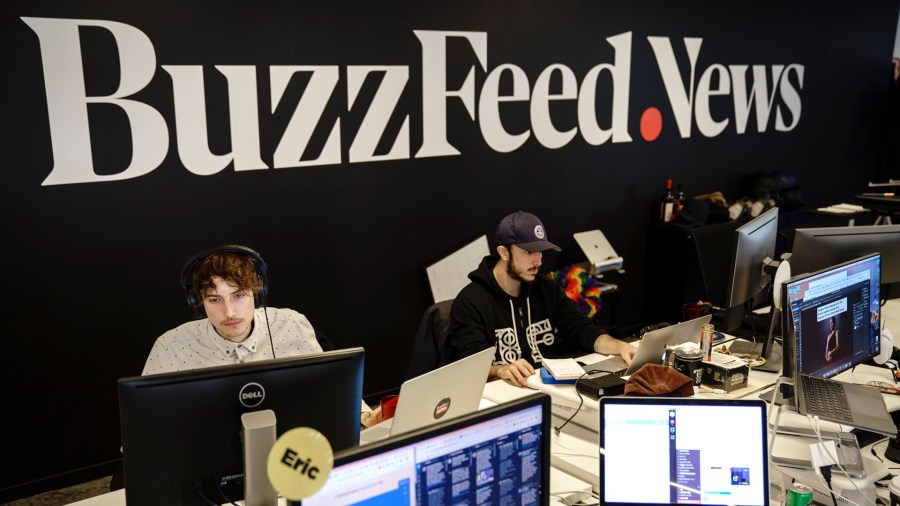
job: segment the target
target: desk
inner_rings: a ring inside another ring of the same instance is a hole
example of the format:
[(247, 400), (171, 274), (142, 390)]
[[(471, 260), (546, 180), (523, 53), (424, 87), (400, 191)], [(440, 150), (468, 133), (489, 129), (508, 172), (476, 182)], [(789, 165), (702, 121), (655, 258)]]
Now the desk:
[[(583, 406), (570, 423), (558, 434), (553, 434), (551, 440), (551, 465), (566, 473), (591, 484), (594, 491), (599, 493), (599, 402), (585, 397)], [(528, 380), (528, 388), (518, 388), (505, 381), (496, 381), (486, 384), (483, 396), (492, 402), (501, 403), (526, 395), (533, 389), (551, 394), (555, 426), (560, 426), (575, 410), (580, 401), (571, 384), (543, 384), (536, 374)], [(826, 504), (830, 503), (830, 497), (822, 494), (823, 487), (813, 471), (770, 464), (770, 483), (775, 487), (770, 500), (775, 505), (785, 486), (795, 480), (818, 488), (817, 499)], [(772, 456), (809, 460), (809, 444), (817, 440), (795, 435), (775, 434), (770, 431)], [(716, 398), (753, 398), (775, 384), (778, 374), (752, 370), (746, 388), (723, 394), (701, 391), (696, 392), (697, 397)], [(836, 378), (846, 382), (863, 383), (870, 381), (890, 381), (890, 371), (880, 367), (861, 365), (840, 375)], [(889, 472), (886, 466), (864, 453), (864, 462), (869, 478), (854, 481), (857, 486), (868, 492), (873, 491), (872, 483)], [(779, 428), (811, 430), (810, 420), (795, 413), (786, 412), (780, 417)], [(851, 497), (858, 492), (847, 478), (835, 474), (832, 486)], [(848, 432), (853, 428), (822, 421), (817, 428), (825, 432)], [(888, 396), (884, 399), (889, 410), (900, 410), (900, 396)], [(900, 309), (900, 301), (896, 301), (892, 309)], [(587, 362), (595, 361), (585, 356)]]

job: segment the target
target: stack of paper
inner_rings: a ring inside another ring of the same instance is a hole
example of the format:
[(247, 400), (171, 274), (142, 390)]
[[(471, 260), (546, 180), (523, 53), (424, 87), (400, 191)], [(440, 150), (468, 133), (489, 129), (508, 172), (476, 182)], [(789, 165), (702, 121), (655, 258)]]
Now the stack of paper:
[(571, 358), (565, 359), (548, 359), (544, 358), (542, 362), (543, 367), (557, 380), (570, 380), (577, 379), (584, 375), (585, 371), (577, 361)]

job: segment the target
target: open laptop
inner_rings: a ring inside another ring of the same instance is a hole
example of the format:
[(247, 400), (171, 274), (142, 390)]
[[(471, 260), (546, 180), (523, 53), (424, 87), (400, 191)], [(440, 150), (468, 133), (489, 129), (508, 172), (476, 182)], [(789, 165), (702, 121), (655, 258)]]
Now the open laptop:
[(366, 444), (430, 425), (439, 420), (446, 420), (477, 411), (495, 353), (495, 348), (489, 348), (480, 352), (406, 381), (401, 386), (394, 417), (360, 432), (360, 444)]
[[(675, 504), (683, 503), (712, 504), (769, 505), (766, 403), (760, 400), (731, 399), (633, 397), (605, 397), (600, 400), (599, 408), (600, 478), (600, 505)], [(717, 437), (711, 422), (727, 421), (727, 431), (732, 437)]]
[(887, 409), (881, 392), (877, 388), (835, 381), (830, 378), (878, 355), (880, 350), (880, 325), (880, 287), (881, 255), (876, 253), (810, 274), (803, 274), (790, 279), (784, 286), (784, 296), (790, 307), (786, 313), (788, 330), (793, 332), (792, 346), (793, 360), (784, 365), (793, 369), (792, 375), (786, 369), (785, 374), (793, 378), (797, 411), (802, 415), (814, 415), (821, 419), (848, 425), (891, 436), (897, 435), (897, 429)]
[(594, 266), (595, 272), (599, 273), (616, 269), (621, 269), (623, 264), (623, 258), (616, 253), (612, 246), (600, 230), (593, 230), (589, 231), (575, 233), (573, 236), (579, 246), (585, 254), (591, 264)]
[[(767, 444), (766, 403), (757, 399), (710, 399), (690, 397), (603, 397), (600, 401), (600, 504), (678, 504), (683, 503), (769, 505), (769, 492)], [(717, 428), (727, 427), (728, 433), (739, 437), (719, 438), (714, 433)]]
[(623, 359), (618, 356), (611, 357), (595, 363), (582, 366), (585, 371), (608, 371), (619, 376), (630, 376), (647, 363), (661, 364), (666, 351), (666, 347), (693, 341), (699, 341), (699, 337), (702, 326), (710, 321), (712, 315), (706, 315), (699, 318), (647, 332), (642, 338), (630, 365), (626, 365)]

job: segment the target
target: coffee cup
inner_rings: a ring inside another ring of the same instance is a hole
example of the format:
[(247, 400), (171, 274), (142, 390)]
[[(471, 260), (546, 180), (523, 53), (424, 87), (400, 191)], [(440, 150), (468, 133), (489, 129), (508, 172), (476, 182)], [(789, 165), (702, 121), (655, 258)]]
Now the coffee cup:
[(381, 409), (383, 421), (394, 417), (396, 408), (399, 397), (398, 395), (389, 395), (382, 398), (380, 402)]
[(890, 498), (890, 502), (891, 506), (900, 506), (900, 476), (895, 476), (889, 483)]
[(687, 303), (683, 304), (682, 315), (682, 321), (689, 321), (709, 314), (711, 307), (711, 303), (699, 301), (695, 303)]

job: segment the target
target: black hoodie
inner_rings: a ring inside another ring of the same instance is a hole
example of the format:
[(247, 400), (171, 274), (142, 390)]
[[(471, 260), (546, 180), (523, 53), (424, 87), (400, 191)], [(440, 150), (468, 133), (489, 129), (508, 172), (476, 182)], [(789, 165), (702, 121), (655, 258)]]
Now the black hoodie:
[(538, 367), (544, 358), (555, 358), (576, 352), (592, 352), (594, 340), (605, 332), (579, 311), (575, 303), (566, 296), (556, 281), (540, 275), (531, 283), (522, 283), (522, 291), (519, 297), (511, 297), (499, 285), (491, 272), (499, 259), (489, 256), (484, 258), (478, 268), (469, 274), (471, 282), (461, 290), (452, 305), (448, 344), (450, 358), (456, 360), (490, 347), (496, 347), (494, 364), (507, 364), (521, 358)]

